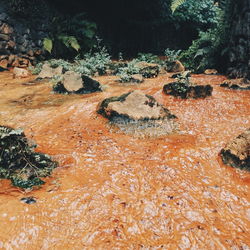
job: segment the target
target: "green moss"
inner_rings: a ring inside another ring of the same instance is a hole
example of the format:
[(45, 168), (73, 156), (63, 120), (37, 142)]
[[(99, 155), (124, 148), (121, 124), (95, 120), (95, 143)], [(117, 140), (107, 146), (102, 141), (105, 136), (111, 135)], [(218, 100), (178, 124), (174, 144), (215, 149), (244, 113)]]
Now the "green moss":
[(40, 185), (44, 183), (40, 178), (45, 177), (51, 174), (52, 170), (57, 167), (57, 163), (51, 160), (49, 156), (45, 154), (34, 152), (34, 145), (30, 145), (24, 134), (21, 130), (15, 130), (11, 128), (3, 126), (0, 126), (0, 178), (9, 179), (11, 180), (13, 185), (23, 188), (30, 188), (33, 186)]

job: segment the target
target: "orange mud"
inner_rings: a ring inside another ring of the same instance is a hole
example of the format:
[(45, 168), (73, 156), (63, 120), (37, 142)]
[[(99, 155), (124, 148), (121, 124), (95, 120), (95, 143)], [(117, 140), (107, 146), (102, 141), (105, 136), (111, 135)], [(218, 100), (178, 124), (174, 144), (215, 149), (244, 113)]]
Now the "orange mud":
[[(0, 124), (23, 128), (27, 136), (37, 142), (39, 151), (52, 155), (60, 164), (51, 177), (45, 179), (46, 183), (41, 189), (25, 192), (13, 187), (5, 180), (0, 180), (0, 248), (9, 249), (177, 249), (250, 249), (250, 199), (249, 195), (250, 173), (234, 169), (223, 165), (218, 155), (221, 149), (225, 144), (250, 126), (250, 92), (236, 91), (224, 89), (218, 86), (226, 77), (198, 75), (193, 78), (198, 83), (210, 84), (214, 86), (213, 96), (202, 100), (179, 100), (162, 93), (163, 84), (171, 80), (166, 74), (136, 86), (121, 86), (114, 82), (114, 77), (101, 77), (96, 78), (107, 87), (103, 93), (76, 96), (58, 95), (52, 94), (50, 85), (42, 83), (32, 86), (22, 85), (27, 79), (13, 80), (9, 72), (0, 74)], [(144, 92), (152, 95), (161, 103), (165, 105), (178, 117), (182, 133), (156, 138), (139, 138), (120, 133), (112, 133), (104, 118), (96, 114), (96, 108), (99, 102), (105, 98), (124, 93), (133, 89), (140, 89)], [(21, 203), (20, 199), (29, 196), (37, 197), (37, 203), (30, 205)]]

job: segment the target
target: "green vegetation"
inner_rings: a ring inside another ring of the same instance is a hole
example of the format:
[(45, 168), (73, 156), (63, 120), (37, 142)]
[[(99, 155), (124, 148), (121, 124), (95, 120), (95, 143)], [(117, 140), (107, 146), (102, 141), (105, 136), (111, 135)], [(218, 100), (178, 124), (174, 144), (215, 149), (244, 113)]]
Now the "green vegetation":
[(60, 17), (55, 17), (52, 22), (51, 27), (51, 31), (49, 37), (45, 38), (43, 42), (44, 48), (47, 51), (55, 57), (71, 58), (72, 56), (91, 48), (94, 45), (96, 32), (97, 27), (95, 23), (88, 20), (87, 21), (86, 14), (82, 13), (70, 18)]
[(11, 128), (3, 126), (0, 126), (0, 178), (10, 179), (13, 185), (25, 189), (30, 188), (44, 184), (44, 181), (39, 178), (49, 176), (54, 168), (57, 166), (57, 163), (52, 161), (48, 155), (43, 154), (34, 152), (35, 145), (30, 145), (24, 134), (22, 130), (19, 129), (15, 130)]

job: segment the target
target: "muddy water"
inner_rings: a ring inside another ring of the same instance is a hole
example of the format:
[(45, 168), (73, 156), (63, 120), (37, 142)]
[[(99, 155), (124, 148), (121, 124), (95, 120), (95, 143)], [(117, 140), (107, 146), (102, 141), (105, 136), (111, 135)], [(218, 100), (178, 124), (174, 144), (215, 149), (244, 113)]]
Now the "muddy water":
[[(0, 124), (23, 128), (27, 136), (37, 142), (38, 150), (49, 154), (60, 163), (60, 167), (53, 172), (53, 176), (46, 179), (46, 184), (40, 189), (25, 193), (11, 186), (8, 181), (0, 181), (0, 248), (7, 249), (182, 249), (250, 249), (250, 199), (249, 195), (250, 173), (239, 171), (222, 164), (218, 155), (221, 148), (230, 140), (250, 126), (250, 92), (234, 91), (220, 88), (218, 84), (223, 80), (224, 76), (194, 76), (193, 80), (199, 83), (208, 83), (214, 86), (213, 96), (203, 100), (179, 100), (172, 97), (163, 95), (161, 91), (163, 84), (170, 81), (166, 74), (137, 86), (120, 86), (114, 82), (114, 77), (101, 77), (97, 79), (106, 86), (105, 92), (79, 96), (52, 95), (50, 84), (22, 85), (29, 80), (13, 80), (10, 73), (0, 73)], [(107, 97), (124, 93), (133, 89), (140, 89), (144, 92), (152, 95), (161, 103), (165, 105), (178, 117), (182, 133), (156, 138), (139, 138), (121, 133), (111, 133), (105, 119), (96, 114), (96, 108), (99, 102)], [(32, 195), (37, 199), (37, 203), (30, 205), (21, 203), (19, 199)]]

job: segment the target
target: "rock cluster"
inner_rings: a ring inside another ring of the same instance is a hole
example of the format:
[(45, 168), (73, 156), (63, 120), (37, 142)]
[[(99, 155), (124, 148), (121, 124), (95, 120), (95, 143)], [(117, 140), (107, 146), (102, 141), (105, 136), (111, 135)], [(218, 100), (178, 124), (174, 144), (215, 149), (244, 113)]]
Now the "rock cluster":
[[(17, 67), (26, 67), (35, 62), (37, 58), (41, 56), (43, 51), (43, 39), (48, 36), (49, 24), (47, 20), (50, 15), (48, 14), (44, 15), (42, 19), (40, 16), (36, 18), (34, 17), (20, 18), (12, 14), (10, 6), (4, 1), (0, 1), (0, 66), (6, 68), (10, 66)], [(46, 11), (45, 7), (40, 9)]]
[(183, 99), (186, 99), (193, 98), (191, 99), (204, 98), (212, 95), (213, 87), (209, 85), (201, 85), (191, 86), (183, 82), (174, 82), (164, 85), (163, 90), (164, 93), (168, 95), (173, 95), (171, 96), (179, 97)]
[(160, 68), (158, 64), (143, 62), (139, 62), (135, 64), (135, 67), (139, 68), (139, 72), (143, 77), (148, 78), (152, 78), (157, 77), (160, 71)]
[(248, 129), (248, 130), (241, 134), (226, 145), (224, 149), (222, 149), (221, 153), (222, 159), (224, 163), (233, 167), (241, 168), (242, 169), (246, 169), (250, 170), (250, 129)]

